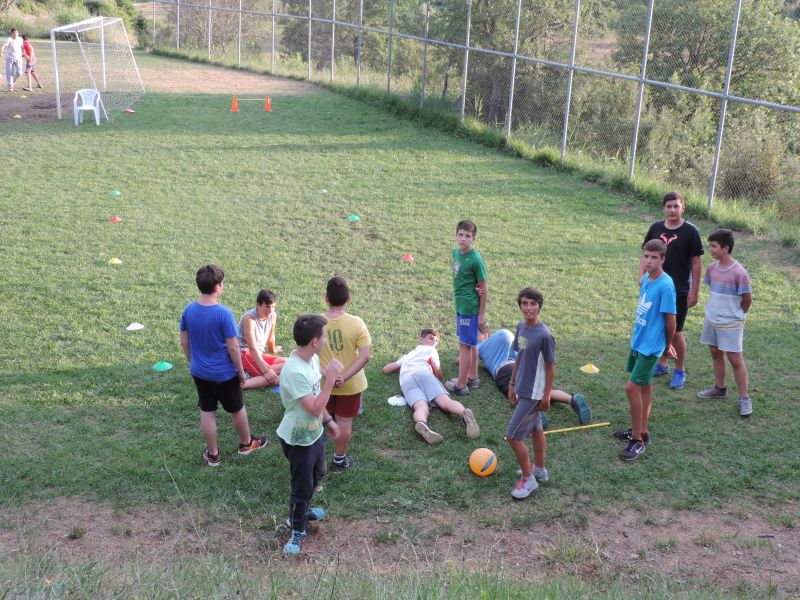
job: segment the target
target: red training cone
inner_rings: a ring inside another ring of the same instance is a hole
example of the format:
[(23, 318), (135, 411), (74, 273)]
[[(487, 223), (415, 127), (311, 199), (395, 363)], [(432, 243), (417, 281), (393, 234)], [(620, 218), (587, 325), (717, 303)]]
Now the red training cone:
[(239, 112), (238, 103), (236, 96), (233, 96), (231, 107), (231, 112), (235, 112), (235, 113)]
[(270, 98), (267, 96), (265, 100), (264, 107), (264, 111), (267, 112), (271, 112), (272, 108), (271, 110)]

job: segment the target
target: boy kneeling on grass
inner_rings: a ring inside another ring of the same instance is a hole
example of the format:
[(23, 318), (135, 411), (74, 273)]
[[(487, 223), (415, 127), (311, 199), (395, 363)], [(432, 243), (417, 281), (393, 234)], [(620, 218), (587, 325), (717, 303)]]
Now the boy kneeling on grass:
[(288, 358), (280, 373), (280, 395), (285, 412), (277, 431), (284, 454), (289, 462), (291, 477), (290, 514), (288, 523), (291, 527), (291, 537), (283, 549), (286, 555), (298, 555), (306, 535), (306, 521), (319, 521), (325, 516), (322, 508), (309, 506), (315, 489), (326, 472), (325, 427), (334, 440), (339, 434), (339, 427), (325, 409), (336, 380), (342, 373), (342, 363), (332, 358), (326, 366), (324, 384), (320, 385), (321, 376), (319, 354), (325, 344), (327, 319), (319, 315), (302, 315), (296, 321), (292, 330), (297, 347)]
[(433, 329), (422, 329), (417, 347), (383, 368), (384, 374), (400, 370), (400, 385), (407, 405), (412, 408), (416, 431), (428, 444), (437, 444), (443, 442), (443, 437), (431, 429), (427, 421), (430, 413), (430, 406), (434, 405), (444, 412), (461, 417), (466, 429), (468, 438), (474, 439), (480, 436), (480, 428), (471, 410), (466, 408), (459, 402), (451, 398), (441, 381), (442, 375), (438, 353), (436, 349), (439, 339), (439, 333)]

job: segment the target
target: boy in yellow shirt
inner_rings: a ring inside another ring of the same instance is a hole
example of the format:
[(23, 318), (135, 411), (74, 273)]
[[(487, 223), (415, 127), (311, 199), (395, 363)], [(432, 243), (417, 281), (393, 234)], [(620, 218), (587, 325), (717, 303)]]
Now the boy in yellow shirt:
[(340, 434), (335, 441), (333, 460), (331, 468), (332, 472), (341, 472), (353, 466), (353, 458), (346, 453), (352, 436), (353, 419), (358, 413), (362, 394), (368, 386), (364, 368), (371, 358), (371, 337), (365, 324), (361, 318), (347, 313), (346, 308), (351, 299), (349, 287), (345, 279), (339, 276), (334, 276), (327, 283), (325, 300), (329, 309), (322, 315), (327, 321), (327, 335), (324, 347), (319, 355), (323, 370), (332, 359), (336, 359), (342, 363), (343, 371), (336, 381), (326, 408), (327, 412), (334, 418), (340, 430)]

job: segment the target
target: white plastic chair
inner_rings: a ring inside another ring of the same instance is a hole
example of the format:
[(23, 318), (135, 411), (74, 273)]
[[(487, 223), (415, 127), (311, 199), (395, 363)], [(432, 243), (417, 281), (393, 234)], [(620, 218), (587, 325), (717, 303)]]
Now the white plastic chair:
[(75, 127), (83, 122), (83, 113), (87, 111), (94, 112), (96, 125), (100, 125), (100, 110), (102, 106), (102, 101), (99, 92), (94, 89), (81, 89), (76, 92), (73, 101), (73, 113)]

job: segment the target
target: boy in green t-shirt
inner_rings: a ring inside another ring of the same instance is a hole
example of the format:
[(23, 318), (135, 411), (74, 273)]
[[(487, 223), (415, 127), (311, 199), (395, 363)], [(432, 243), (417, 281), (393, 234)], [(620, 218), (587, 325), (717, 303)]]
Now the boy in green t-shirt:
[(470, 387), (477, 387), (480, 383), (478, 376), (478, 332), (486, 329), (485, 313), (488, 295), (486, 270), (482, 257), (473, 246), (477, 232), (477, 226), (471, 220), (461, 220), (457, 226), (456, 240), (458, 247), (452, 251), (453, 284), (456, 315), (456, 329), (459, 340), (459, 368), (458, 377), (445, 382), (446, 389), (459, 395), (467, 395)]
[(314, 491), (326, 471), (325, 437), (322, 429), (327, 428), (330, 436), (334, 439), (340, 434), (337, 424), (325, 409), (335, 382), (342, 372), (342, 363), (335, 359), (330, 360), (325, 370), (325, 382), (320, 386), (321, 372), (318, 354), (324, 346), (326, 337), (326, 319), (319, 315), (301, 315), (296, 321), (293, 328), (293, 336), (298, 347), (288, 358), (280, 374), (280, 396), (285, 412), (277, 431), (283, 451), (289, 462), (291, 477), (290, 512), (289, 523), (292, 530), (291, 537), (283, 549), (286, 555), (295, 555), (299, 553), (306, 534), (306, 520), (317, 521), (324, 517), (323, 509), (309, 506)]

